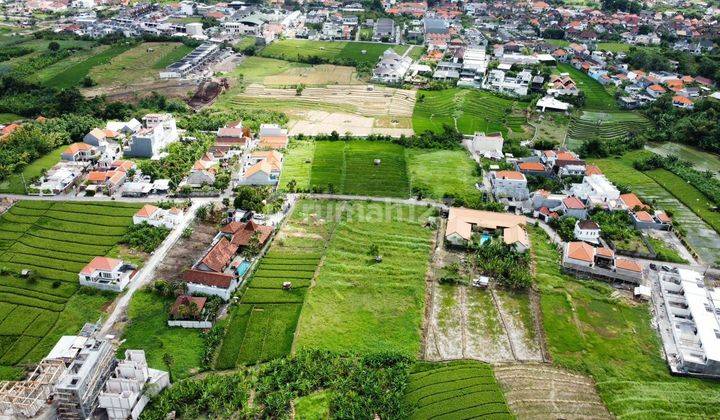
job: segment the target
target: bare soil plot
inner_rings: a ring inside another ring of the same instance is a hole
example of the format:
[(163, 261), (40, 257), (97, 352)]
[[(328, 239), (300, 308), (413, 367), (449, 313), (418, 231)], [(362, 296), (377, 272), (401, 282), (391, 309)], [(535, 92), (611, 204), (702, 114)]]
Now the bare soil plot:
[(592, 380), (584, 376), (570, 373), (546, 364), (514, 364), (495, 366), (494, 373), (504, 392), (508, 405), (513, 413), (519, 418), (540, 418), (585, 419), (604, 419), (612, 417), (602, 402)]
[(310, 67), (296, 67), (290, 68), (279, 74), (266, 76), (262, 82), (266, 85), (296, 85), (300, 84), (309, 85), (316, 85), (339, 84), (345, 85), (358, 84), (364, 83), (357, 78), (357, 73), (353, 67), (330, 65), (318, 65)]
[(179, 280), (182, 273), (185, 269), (190, 267), (195, 261), (201, 257), (211, 242), (217, 232), (217, 228), (213, 225), (208, 223), (196, 223), (193, 227), (193, 231), (190, 237), (186, 238), (181, 238), (169, 252), (166, 257), (158, 267), (156, 271), (156, 278), (170, 281)]
[(307, 135), (330, 134), (335, 131), (341, 134), (349, 132), (357, 136), (367, 136), (371, 134), (378, 134), (389, 135), (398, 137), (403, 134), (408, 135), (413, 135), (412, 129), (405, 127), (400, 127), (399, 123), (394, 127), (388, 127), (378, 126), (379, 119), (347, 113), (310, 110), (311, 111), (302, 111), (293, 113), (289, 125), (289, 133), (291, 136), (301, 134)]

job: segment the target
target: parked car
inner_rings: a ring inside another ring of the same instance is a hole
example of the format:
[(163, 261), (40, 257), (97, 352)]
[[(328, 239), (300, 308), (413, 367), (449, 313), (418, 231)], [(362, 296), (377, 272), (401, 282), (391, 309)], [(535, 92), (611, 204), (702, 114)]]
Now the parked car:
[(651, 270), (657, 271), (658, 270), (658, 266), (656, 264), (652, 263), (648, 265)]
[(661, 267), (663, 271), (670, 272), (672, 271), (672, 267), (668, 265), (664, 264)]

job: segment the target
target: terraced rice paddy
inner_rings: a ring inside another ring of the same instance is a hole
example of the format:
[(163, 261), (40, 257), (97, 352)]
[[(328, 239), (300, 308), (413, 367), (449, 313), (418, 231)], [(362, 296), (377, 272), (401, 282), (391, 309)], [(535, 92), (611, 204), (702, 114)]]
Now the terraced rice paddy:
[[(421, 324), (423, 316), (425, 275), (427, 271), (432, 232), (422, 225), (433, 210), (418, 206), (408, 206), (354, 201), (345, 203), (342, 211), (338, 212), (339, 222), (328, 244), (328, 248), (316, 280), (308, 292), (299, 323), (295, 344), (295, 348), (313, 348), (337, 351), (371, 352), (394, 351), (413, 357), (419, 353)], [(383, 261), (378, 263), (368, 251), (373, 243), (378, 246)]]
[[(98, 321), (101, 307), (109, 298), (96, 293), (78, 294), (78, 273), (93, 257), (106, 255), (117, 243), (132, 222), (132, 216), (140, 205), (113, 203), (74, 203), (31, 201), (20, 201), (9, 209), (0, 219), (0, 315), (0, 366), (12, 366), (27, 362), (36, 362), (50, 350), (60, 335), (76, 333), (83, 323)], [(20, 271), (28, 269), (34, 274), (29, 277), (20, 277)]]
[(472, 89), (449, 89), (436, 91), (419, 91), (413, 114), (413, 129), (417, 134), (426, 131), (441, 132), (445, 124), (454, 127), (464, 134), (472, 134), (476, 132), (500, 132), (504, 134), (513, 133), (519, 134), (524, 132), (526, 118), (523, 112), (528, 107), (528, 103), (513, 101), (498, 97), (488, 92)]
[(659, 338), (650, 321), (650, 311), (646, 305), (630, 304), (621, 299), (612, 297), (614, 289), (597, 281), (582, 281), (562, 273), (559, 267), (560, 254), (541, 229), (531, 229), (531, 236), (536, 269), (536, 281), (540, 290), (542, 315), (549, 350), (554, 364), (566, 369), (590, 376), (595, 380), (601, 398), (611, 413), (618, 418), (717, 418), (720, 414), (720, 390), (715, 382), (671, 376), (660, 348)]
[(689, 244), (705, 263), (711, 264), (720, 258), (720, 238), (712, 227), (678, 199), (674, 194), (682, 194), (686, 195), (694, 192), (693, 196), (697, 198), (704, 196), (685, 182), (669, 182), (680, 178), (664, 170), (645, 172), (640, 172), (633, 168), (632, 163), (643, 151), (627, 153), (622, 159), (614, 158), (591, 160), (591, 163), (598, 165), (603, 172), (612, 182), (629, 187), (640, 197), (659, 208), (666, 209), (673, 213), (673, 217), (687, 233), (686, 238)]
[(418, 363), (413, 369), (406, 393), (406, 401), (413, 409), (409, 417), (411, 420), (478, 418), (485, 417), (499, 419), (509, 419), (514, 418), (506, 403), (504, 395), (493, 374), (493, 366), (475, 361), (467, 360), (444, 363)]
[(586, 95), (586, 100), (584, 108), (588, 110), (607, 111), (615, 111), (619, 109), (616, 101), (605, 89), (601, 84), (582, 71), (575, 69), (572, 65), (565, 63), (558, 63), (557, 68), (559, 72), (568, 73), (578, 86)]
[(578, 117), (571, 118), (567, 138), (565, 145), (572, 150), (579, 150), (584, 141), (597, 140), (607, 143), (625, 141), (630, 133), (640, 131), (647, 127), (650, 123), (645, 117), (639, 114), (630, 112), (609, 112), (611, 113), (585, 111)]
[[(290, 219), (279, 232), (267, 255), (263, 258), (243, 294), (239, 305), (234, 306), (215, 365), (216, 369), (229, 369), (281, 357), (290, 353), (299, 316), (306, 294), (323, 253), (326, 242), (333, 229), (333, 203), (320, 207), (314, 202), (303, 201), (297, 204)], [(291, 290), (283, 289), (283, 282), (292, 282)]]
[(363, 42), (321, 41), (286, 39), (274, 42), (266, 47), (260, 52), (260, 56), (290, 61), (305, 62), (317, 62), (318, 58), (324, 62), (335, 64), (356, 66), (373, 67), (379, 58), (389, 47), (401, 54), (407, 50), (408, 46)]

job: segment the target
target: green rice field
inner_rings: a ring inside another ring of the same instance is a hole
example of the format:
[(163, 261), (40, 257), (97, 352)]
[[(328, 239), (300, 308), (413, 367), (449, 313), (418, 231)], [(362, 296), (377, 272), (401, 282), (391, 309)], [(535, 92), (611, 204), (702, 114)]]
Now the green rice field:
[(664, 143), (650, 143), (645, 146), (645, 149), (663, 156), (675, 156), (682, 160), (692, 162), (694, 168), (700, 171), (709, 171), (713, 173), (715, 177), (720, 177), (720, 156), (712, 153), (701, 150), (691, 146), (679, 143), (666, 142)]
[(579, 117), (573, 116), (570, 121), (565, 145), (572, 150), (579, 150), (585, 140), (598, 140), (602, 142), (624, 142), (628, 137), (631, 132), (638, 132), (648, 127), (650, 123), (645, 117), (640, 114), (631, 112), (600, 112), (584, 111)]
[[(432, 231), (422, 226), (432, 210), (425, 207), (353, 201), (345, 203), (336, 228), (329, 241), (324, 259), (316, 280), (309, 290), (302, 310), (294, 345), (298, 349), (307, 348), (366, 353), (388, 351), (401, 353), (413, 357), (419, 353), (421, 327), (424, 309), (425, 276), (428, 266)], [(378, 263), (368, 251), (373, 243), (378, 246), (383, 261)]]
[(501, 132), (506, 135), (514, 133), (523, 134), (526, 118), (522, 112), (527, 109), (528, 104), (524, 102), (513, 101), (495, 96), (491, 93), (474, 89), (449, 89), (445, 90), (428, 91), (419, 90), (412, 118), (413, 129), (417, 134), (426, 131), (441, 132), (445, 124), (454, 127), (464, 134), (473, 134), (477, 132)]
[(287, 61), (306, 62), (312, 62), (317, 59), (327, 63), (333, 64), (371, 67), (375, 65), (379, 57), (390, 47), (400, 54), (404, 53), (408, 46), (363, 42), (321, 41), (290, 39), (284, 39), (272, 43), (264, 48), (259, 54), (263, 57), (273, 58)]
[(115, 57), (131, 49), (134, 46), (131, 44), (116, 44), (73, 65), (57, 73), (52, 77), (46, 80), (46, 85), (58, 88), (66, 88), (78, 85), (90, 72), (96, 66), (103, 65), (109, 63)]
[(565, 63), (558, 63), (557, 68), (559, 72), (568, 73), (578, 86), (586, 95), (586, 102), (584, 108), (588, 110), (607, 111), (617, 111), (619, 108), (615, 100), (605, 89), (601, 84), (582, 71), (575, 69), (572, 65)]
[(460, 360), (443, 363), (418, 362), (413, 368), (407, 388), (405, 398), (407, 403), (412, 409), (409, 419), (416, 420), (424, 420), (438, 418), (480, 418), (509, 419), (514, 418), (508, 407), (503, 393), (494, 376), (492, 365), (471, 360)]
[[(0, 333), (0, 366), (11, 367), (39, 361), (52, 347), (61, 335), (76, 334), (85, 322), (96, 322), (101, 316), (101, 308), (110, 300), (112, 295), (78, 289), (78, 273), (93, 257), (106, 255), (119, 240), (132, 222), (132, 216), (141, 205), (114, 203), (81, 203), (34, 201), (20, 201), (0, 217)], [(25, 269), (33, 271), (31, 277), (22, 277), (19, 273)]]
[(476, 173), (477, 165), (465, 150), (438, 150), (406, 149), (408, 168), (412, 188), (424, 188), (428, 190), (432, 198), (440, 199), (448, 195), (465, 198), (472, 197), (479, 197), (480, 193), (474, 186), (480, 180)]

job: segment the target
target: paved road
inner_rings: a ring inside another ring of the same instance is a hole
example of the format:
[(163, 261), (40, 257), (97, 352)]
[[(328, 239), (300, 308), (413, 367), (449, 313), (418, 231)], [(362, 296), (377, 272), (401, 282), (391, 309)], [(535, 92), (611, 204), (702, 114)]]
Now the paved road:
[(134, 293), (149, 283), (154, 279), (154, 274), (157, 267), (164, 259), (169, 251), (179, 239), (183, 232), (191, 223), (194, 220), (196, 212), (200, 207), (212, 201), (211, 199), (193, 199), (193, 203), (182, 219), (181, 223), (174, 227), (168, 236), (147, 261), (135, 276), (129, 285), (124, 294), (117, 299), (113, 311), (104, 322), (100, 332), (102, 336), (111, 332), (113, 326), (124, 313)]
[(443, 203), (433, 200), (426, 200), (428, 199), (419, 200), (415, 198), (404, 199), (400, 198), (364, 196), (333, 194), (318, 194), (311, 193), (307, 194), (296, 194), (294, 199), (305, 197), (305, 198), (318, 199), (340, 200), (351, 201), (365, 201), (391, 203), (418, 206), (428, 206), (428, 205), (439, 208), (448, 208)]

